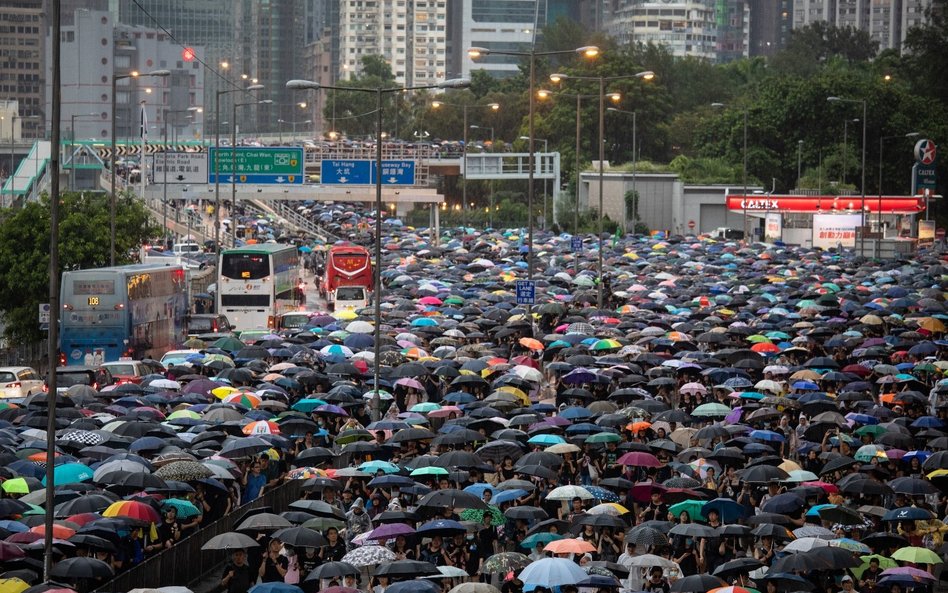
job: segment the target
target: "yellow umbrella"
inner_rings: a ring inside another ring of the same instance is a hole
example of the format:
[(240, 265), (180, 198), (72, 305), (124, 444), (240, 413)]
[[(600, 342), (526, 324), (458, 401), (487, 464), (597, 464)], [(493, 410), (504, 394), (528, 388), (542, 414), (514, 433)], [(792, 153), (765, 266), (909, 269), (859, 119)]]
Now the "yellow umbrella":
[(346, 309), (348, 310), (338, 311), (333, 314), (333, 317), (340, 320), (348, 321), (356, 319), (359, 316), (354, 311)]
[(529, 397), (520, 389), (509, 385), (505, 385), (498, 388), (497, 391), (501, 391), (510, 393), (517, 396), (525, 406), (530, 405)]
[(215, 388), (210, 392), (214, 395), (219, 399), (223, 400), (226, 397), (232, 393), (236, 392), (238, 389), (228, 386), (223, 386)]
[(21, 593), (30, 587), (28, 583), (18, 578), (7, 578), (5, 579), (0, 579), (0, 593)]

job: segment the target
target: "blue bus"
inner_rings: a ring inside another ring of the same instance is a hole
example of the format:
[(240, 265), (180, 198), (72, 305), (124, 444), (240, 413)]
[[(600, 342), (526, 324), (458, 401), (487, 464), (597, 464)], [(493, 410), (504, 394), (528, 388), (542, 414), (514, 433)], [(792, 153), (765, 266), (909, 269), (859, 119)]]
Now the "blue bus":
[(63, 272), (61, 288), (62, 318), (59, 344), (61, 361), (68, 365), (96, 365), (125, 358), (140, 360), (144, 358), (160, 359), (165, 352), (180, 347), (186, 339), (186, 320), (188, 313), (188, 285), (186, 272), (180, 265), (137, 264), (132, 265)]

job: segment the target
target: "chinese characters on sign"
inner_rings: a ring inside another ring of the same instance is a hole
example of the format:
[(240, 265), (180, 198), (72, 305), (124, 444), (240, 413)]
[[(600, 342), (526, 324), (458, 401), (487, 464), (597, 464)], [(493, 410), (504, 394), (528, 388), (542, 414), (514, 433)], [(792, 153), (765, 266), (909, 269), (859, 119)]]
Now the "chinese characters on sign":
[(813, 247), (819, 247), (825, 249), (834, 248), (840, 245), (843, 247), (852, 248), (856, 247), (856, 229), (861, 223), (862, 218), (860, 214), (815, 214), (813, 218), (813, 237), (812, 241)]

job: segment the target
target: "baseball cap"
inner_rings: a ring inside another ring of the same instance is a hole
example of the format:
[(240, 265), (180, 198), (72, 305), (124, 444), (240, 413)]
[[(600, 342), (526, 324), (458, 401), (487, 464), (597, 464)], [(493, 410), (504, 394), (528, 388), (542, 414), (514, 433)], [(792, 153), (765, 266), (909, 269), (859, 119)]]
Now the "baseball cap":
[(853, 580), (851, 576), (845, 575), (841, 580), (841, 582), (848, 582), (846, 581), (852, 582)]

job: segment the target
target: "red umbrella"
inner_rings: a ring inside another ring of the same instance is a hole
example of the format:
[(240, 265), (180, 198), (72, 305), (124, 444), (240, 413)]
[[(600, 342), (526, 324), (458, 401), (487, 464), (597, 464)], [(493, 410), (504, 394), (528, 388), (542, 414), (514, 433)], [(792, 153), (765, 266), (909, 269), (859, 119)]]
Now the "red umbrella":
[(626, 466), (645, 467), (656, 468), (661, 466), (661, 463), (656, 456), (646, 452), (636, 451), (632, 451), (623, 455), (617, 460), (617, 464)]

